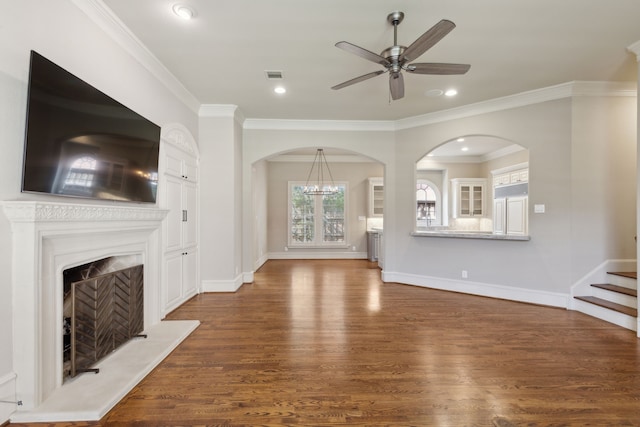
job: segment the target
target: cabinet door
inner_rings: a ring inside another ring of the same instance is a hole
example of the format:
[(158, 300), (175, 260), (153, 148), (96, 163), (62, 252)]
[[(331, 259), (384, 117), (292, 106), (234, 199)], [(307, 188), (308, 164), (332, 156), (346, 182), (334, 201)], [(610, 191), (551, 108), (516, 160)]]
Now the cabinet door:
[(506, 198), (494, 199), (493, 212), (493, 232), (497, 234), (505, 234), (506, 216)]
[(382, 178), (369, 178), (369, 217), (383, 217), (384, 211), (384, 186)]
[(471, 195), (472, 203), (472, 216), (481, 216), (484, 214), (483, 203), (483, 196), (484, 190), (482, 185), (474, 185), (470, 188), (472, 188), (472, 197)]
[(167, 312), (175, 308), (178, 304), (182, 302), (183, 289), (183, 257), (182, 252), (176, 252), (166, 257), (165, 264), (165, 287), (164, 291), (165, 297), (164, 308)]
[(506, 224), (506, 233), (516, 235), (527, 235), (527, 219), (528, 197), (516, 197), (507, 199), (506, 210), (507, 217)]
[(182, 225), (182, 243), (183, 247), (191, 247), (197, 245), (197, 217), (198, 213), (197, 208), (197, 190), (196, 186), (193, 182), (184, 181), (182, 187), (182, 210), (186, 211), (186, 214), (181, 213)]
[(472, 194), (471, 185), (460, 185), (459, 198), (459, 216), (471, 216), (471, 206), (472, 202), (471, 200)]
[(183, 178), (191, 182), (197, 182), (198, 178), (197, 173), (198, 169), (194, 158), (185, 158), (183, 162), (182, 169)]
[(164, 192), (164, 201), (163, 205), (169, 210), (164, 222), (165, 232), (165, 251), (173, 251), (182, 247), (182, 230), (183, 226), (182, 217), (182, 191), (183, 181), (180, 177), (166, 176)]
[(166, 144), (163, 148), (164, 148), (164, 158), (163, 156), (164, 163), (163, 167), (164, 169), (164, 173), (173, 176), (178, 177), (182, 177), (183, 173), (183, 165), (182, 154), (175, 148)]
[(196, 294), (197, 288), (197, 270), (198, 266), (197, 259), (197, 250), (192, 249), (185, 252), (182, 257), (183, 262), (182, 265), (182, 277), (183, 299), (187, 299)]

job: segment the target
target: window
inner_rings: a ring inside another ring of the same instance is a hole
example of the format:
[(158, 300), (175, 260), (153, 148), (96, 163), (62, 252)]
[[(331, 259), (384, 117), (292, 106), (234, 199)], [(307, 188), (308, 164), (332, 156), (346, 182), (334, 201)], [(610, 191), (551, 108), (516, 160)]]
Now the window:
[(431, 185), (425, 180), (418, 180), (416, 187), (416, 223), (417, 227), (426, 227), (434, 225), (439, 225), (441, 221), (438, 214), (437, 205), (439, 203), (438, 196), (432, 185)]
[(336, 183), (337, 193), (330, 195), (320, 195), (314, 196), (304, 194), (304, 183), (289, 182), (289, 245), (313, 247), (318, 246), (335, 246), (344, 247), (346, 240), (346, 223), (345, 218), (346, 183)]

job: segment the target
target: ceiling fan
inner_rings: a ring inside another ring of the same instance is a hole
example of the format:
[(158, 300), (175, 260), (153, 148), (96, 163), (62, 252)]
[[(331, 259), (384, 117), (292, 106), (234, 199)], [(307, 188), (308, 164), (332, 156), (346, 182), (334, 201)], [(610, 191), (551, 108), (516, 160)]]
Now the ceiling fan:
[(366, 80), (384, 73), (389, 72), (389, 83), (391, 98), (397, 100), (404, 97), (404, 84), (402, 70), (410, 73), (421, 74), (446, 75), (465, 74), (470, 68), (470, 64), (432, 63), (410, 63), (432, 47), (451, 31), (455, 28), (455, 24), (448, 20), (443, 19), (428, 30), (408, 47), (397, 45), (397, 28), (404, 18), (404, 13), (397, 11), (389, 14), (386, 19), (394, 28), (394, 45), (382, 51), (380, 55), (346, 41), (339, 41), (335, 46), (368, 60), (382, 65), (384, 69), (369, 73), (352, 79), (332, 87), (332, 89), (337, 90)]

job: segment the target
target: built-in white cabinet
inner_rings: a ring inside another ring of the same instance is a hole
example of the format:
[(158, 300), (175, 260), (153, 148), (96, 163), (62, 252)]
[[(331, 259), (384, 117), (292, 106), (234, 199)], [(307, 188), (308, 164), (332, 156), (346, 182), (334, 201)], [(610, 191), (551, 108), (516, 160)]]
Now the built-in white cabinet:
[(167, 144), (162, 145), (161, 156), (161, 178), (159, 184), (159, 203), (161, 207), (168, 210), (163, 226), (163, 270), (162, 285), (163, 289), (162, 306), (165, 315), (176, 308), (198, 292), (198, 283), (199, 259), (198, 252), (199, 246), (198, 231), (199, 227), (198, 216), (198, 164), (197, 157), (183, 147)]
[(493, 232), (497, 234), (522, 235), (528, 235), (528, 182), (529, 174), (527, 165), (518, 165), (515, 167), (507, 168), (500, 171), (492, 172), (493, 176)]
[(521, 196), (519, 197), (511, 197), (506, 200), (506, 216), (507, 220), (505, 229), (507, 234), (512, 235), (526, 235), (528, 231), (527, 232), (528, 217), (527, 219), (528, 211), (528, 196)]
[(522, 168), (520, 169), (514, 170), (500, 173), (496, 173), (493, 177), (493, 187), (498, 186), (528, 182), (528, 168)]
[(471, 178), (457, 179), (451, 179), (453, 194), (453, 214), (454, 218), (475, 217), (482, 217), (485, 213), (484, 204), (486, 179), (480, 178)]
[(528, 231), (528, 196), (519, 196), (515, 197), (501, 198), (494, 199), (493, 208), (493, 232), (496, 234), (521, 235), (527, 235)]
[(506, 198), (500, 198), (494, 199), (493, 208), (493, 232), (496, 234), (505, 234), (506, 230)]
[(379, 177), (373, 177), (369, 179), (369, 208), (368, 217), (383, 217), (384, 211), (384, 182), (383, 178)]

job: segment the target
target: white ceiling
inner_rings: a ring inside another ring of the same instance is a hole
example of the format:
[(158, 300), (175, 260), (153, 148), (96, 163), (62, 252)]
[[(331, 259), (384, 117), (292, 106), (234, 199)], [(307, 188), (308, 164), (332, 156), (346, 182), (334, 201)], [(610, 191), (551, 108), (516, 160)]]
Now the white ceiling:
[[(246, 118), (350, 120), (396, 120), (551, 86), (576, 80), (636, 82), (638, 78), (636, 56), (627, 51), (627, 47), (640, 40), (640, 1), (636, 0), (347, 0), (244, 0), (222, 1), (200, 0), (102, 0), (129, 29), (202, 104), (237, 104)], [(386, 21), (387, 14), (395, 10), (404, 11), (405, 17), (398, 29), (398, 43), (407, 46), (442, 18), (452, 20), (458, 27), (415, 61), (469, 63), (472, 67), (465, 76), (405, 75), (405, 98), (389, 103), (387, 73), (335, 92), (330, 87), (354, 77), (378, 70), (381, 66), (334, 47), (336, 42), (344, 40), (378, 53), (393, 43), (393, 28)], [(282, 70), (287, 94), (280, 96), (273, 93), (274, 82), (266, 79), (265, 70)], [(198, 15), (191, 21), (180, 20), (171, 11), (176, 1), (191, 6)], [(428, 90), (456, 88), (460, 93), (454, 98), (424, 96)]]

